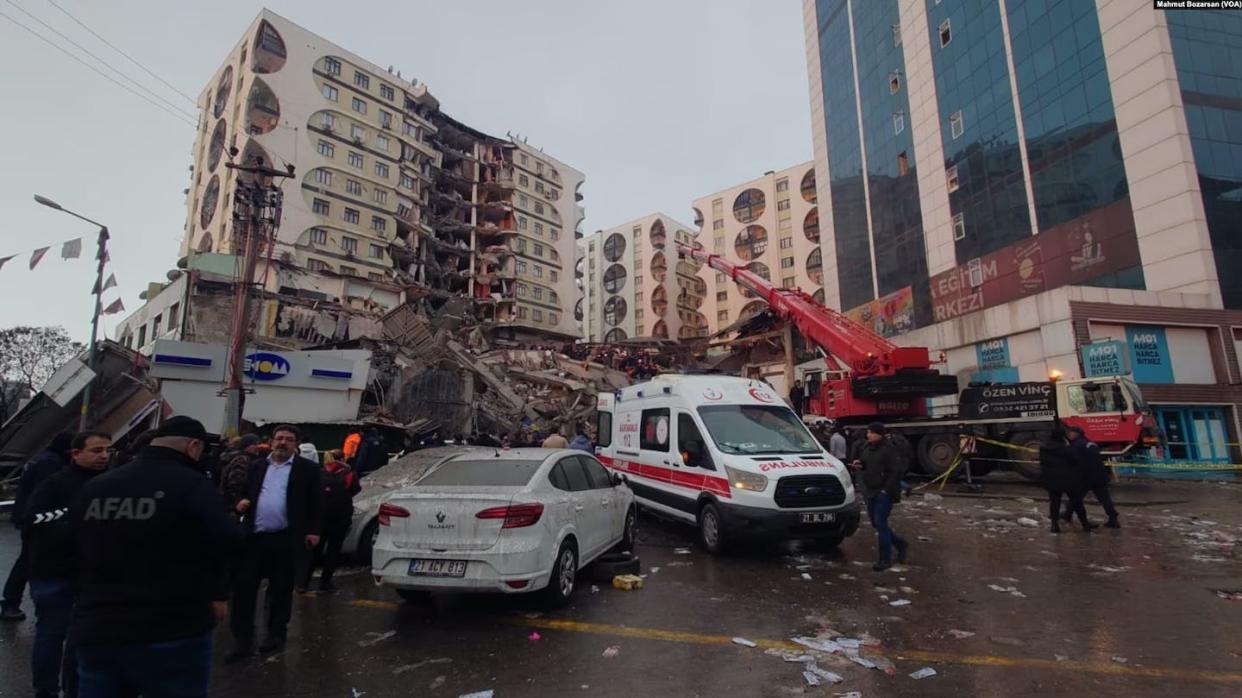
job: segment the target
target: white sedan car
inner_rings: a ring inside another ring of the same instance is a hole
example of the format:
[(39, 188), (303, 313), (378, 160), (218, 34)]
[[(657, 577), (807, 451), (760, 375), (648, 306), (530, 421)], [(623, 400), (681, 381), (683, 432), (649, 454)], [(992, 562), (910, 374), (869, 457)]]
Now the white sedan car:
[(377, 584), (392, 586), (403, 598), (412, 599), (431, 591), (526, 593), (542, 590), (553, 604), (564, 604), (572, 597), (577, 571), (613, 547), (632, 548), (636, 521), (636, 504), (624, 476), (613, 476), (591, 455), (577, 450), (517, 449), (503, 452), (468, 452), (449, 459), (409, 486), (388, 496), (379, 506), (379, 532), (372, 551), (372, 572)]

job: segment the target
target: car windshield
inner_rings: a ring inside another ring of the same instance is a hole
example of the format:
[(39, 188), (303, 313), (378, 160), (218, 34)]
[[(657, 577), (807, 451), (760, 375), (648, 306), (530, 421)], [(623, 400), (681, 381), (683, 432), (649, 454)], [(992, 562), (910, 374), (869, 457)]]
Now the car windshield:
[(543, 461), (537, 460), (489, 459), (485, 460), (451, 460), (434, 469), (415, 484), (415, 486), (502, 486), (519, 487), (528, 484)]
[(791, 409), (783, 406), (735, 405), (701, 406), (698, 411), (712, 439), (723, 453), (752, 455), (767, 454), (818, 452), (820, 447)]

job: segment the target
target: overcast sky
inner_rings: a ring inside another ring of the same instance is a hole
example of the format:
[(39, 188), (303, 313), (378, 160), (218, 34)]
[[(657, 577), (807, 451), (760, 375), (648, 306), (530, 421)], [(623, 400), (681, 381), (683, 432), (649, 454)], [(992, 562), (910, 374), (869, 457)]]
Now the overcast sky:
[[(497, 136), (512, 130), (585, 174), (586, 233), (658, 211), (692, 224), (691, 199), (811, 158), (809, 113), (800, 2), (796, 0), (628, 0), (621, 2), (574, 0), (415, 0), (404, 2), (271, 1), (270, 9), (379, 65), (392, 65), (426, 83), (449, 114)], [(38, 192), (111, 227), (111, 269), (120, 283), (104, 300), (122, 298), (128, 311), (139, 307), (138, 293), (174, 266), (186, 214), (183, 189), (188, 186), (194, 127), (148, 104), (0, 16), (0, 153), (0, 256), (19, 255), (0, 270), (0, 325), (63, 325), (79, 340), (90, 334), (94, 228), (32, 202)], [(263, 5), (239, 0), (129, 0), (125, 3), (54, 0), (82, 22), (186, 94), (196, 96)], [(2, 0), (0, 13), (24, 23), (108, 74), (109, 70), (17, 9), (28, 11), (189, 113), (195, 106), (108, 48), (46, 0)], [(81, 259), (61, 261), (59, 243), (78, 236), (86, 238)], [(54, 246), (36, 270), (28, 270), (31, 249)], [(125, 314), (103, 320), (108, 337)]]

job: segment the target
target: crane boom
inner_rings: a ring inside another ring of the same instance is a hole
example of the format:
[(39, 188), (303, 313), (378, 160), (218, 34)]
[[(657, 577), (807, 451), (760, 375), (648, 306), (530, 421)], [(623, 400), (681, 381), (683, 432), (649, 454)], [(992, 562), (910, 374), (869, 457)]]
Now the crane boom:
[(753, 271), (705, 251), (678, 244), (677, 249), (682, 256), (693, 258), (728, 276), (739, 285), (762, 298), (778, 317), (795, 325), (801, 334), (848, 366), (855, 376), (889, 376), (903, 370), (929, 370), (931, 363), (926, 347), (899, 347), (837, 311), (823, 305), (801, 290), (780, 288)]

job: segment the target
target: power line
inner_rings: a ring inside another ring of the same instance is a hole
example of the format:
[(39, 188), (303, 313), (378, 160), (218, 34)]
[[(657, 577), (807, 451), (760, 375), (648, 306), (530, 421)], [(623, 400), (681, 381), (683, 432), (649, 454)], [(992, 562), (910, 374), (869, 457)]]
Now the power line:
[(191, 119), (197, 121), (196, 115), (185, 110), (159, 95), (83, 46), (73, 39), (17, 4), (12, 0), (5, 1), (47, 29), (65, 40), (92, 58), (130, 82), (140, 89)]
[(184, 92), (149, 69), (143, 64), (93, 30), (70, 12), (53, 0), (48, 0), (50, 4), (68, 17), (92, 35), (137, 66), (149, 75), (168, 87), (197, 107), (197, 100)]
[(0, 17), (6, 19), (65, 55), (113, 83), (181, 121), (188, 124), (192, 127), (197, 128), (197, 121), (187, 120), (182, 113), (168, 109), (163, 105), (150, 99), (145, 95), (120, 82), (111, 76), (83, 60), (79, 57), (10, 16), (0, 11)]

